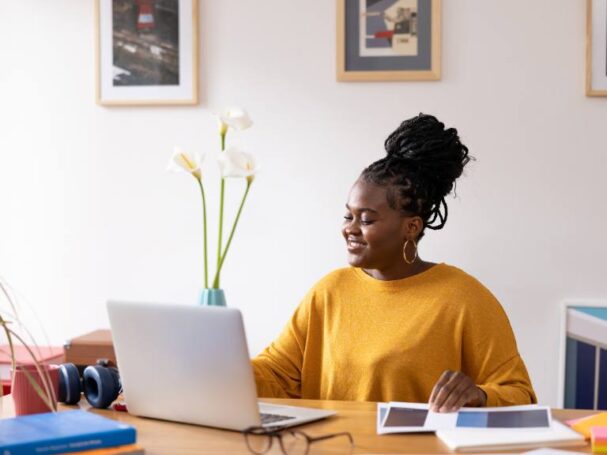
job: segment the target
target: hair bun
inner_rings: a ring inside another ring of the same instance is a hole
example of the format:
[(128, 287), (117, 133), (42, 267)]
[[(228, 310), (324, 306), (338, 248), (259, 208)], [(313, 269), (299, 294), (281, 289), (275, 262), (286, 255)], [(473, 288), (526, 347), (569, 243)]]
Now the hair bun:
[[(470, 160), (467, 147), (461, 143), (456, 129), (452, 128), (445, 129), (444, 125), (433, 116), (421, 114), (403, 122), (385, 141), (387, 156), (373, 163), (363, 170), (361, 177), (369, 182), (388, 187), (387, 195), (389, 206), (405, 213), (419, 215), (424, 220), (424, 228), (435, 230), (442, 229), (447, 221), (448, 209), (445, 198), (453, 189), (457, 178), (461, 176), (464, 167)], [(424, 235), (423, 229), (418, 238)]]
[(437, 200), (443, 198), (452, 191), (456, 179), (461, 176), (464, 167), (470, 160), (467, 147), (461, 143), (456, 128), (445, 129), (445, 125), (434, 116), (421, 113), (419, 115), (403, 122), (385, 141), (385, 149), (389, 158), (397, 159), (408, 169), (417, 173), (422, 180), (434, 184), (437, 194), (433, 195)]

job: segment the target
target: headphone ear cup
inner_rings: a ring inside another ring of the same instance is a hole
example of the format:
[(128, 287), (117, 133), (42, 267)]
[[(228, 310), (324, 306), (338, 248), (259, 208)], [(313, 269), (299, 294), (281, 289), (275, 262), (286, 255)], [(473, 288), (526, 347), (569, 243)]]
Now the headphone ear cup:
[(58, 401), (61, 402), (72, 405), (78, 403), (81, 397), (82, 386), (78, 369), (73, 363), (68, 363), (60, 365), (59, 378), (59, 386)]
[(83, 376), (83, 386), (85, 398), (93, 407), (102, 409), (106, 408), (118, 397), (121, 388), (119, 379), (117, 374), (113, 372), (111, 368), (96, 365), (87, 367), (84, 371)]

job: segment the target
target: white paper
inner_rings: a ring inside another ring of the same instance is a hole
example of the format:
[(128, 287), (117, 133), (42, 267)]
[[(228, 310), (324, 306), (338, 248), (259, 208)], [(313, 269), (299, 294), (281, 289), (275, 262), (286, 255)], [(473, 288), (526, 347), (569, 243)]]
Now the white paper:
[[(391, 403), (378, 403), (377, 414), (377, 434), (432, 432), (446, 430), (472, 429), (476, 431), (485, 431), (489, 429), (493, 431), (526, 431), (550, 428), (552, 421), (550, 407), (534, 405), (499, 407), (475, 408), (461, 408), (458, 412), (446, 413), (438, 413), (430, 410), (430, 406), (426, 403), (389, 402)], [(496, 413), (503, 413), (513, 411), (544, 411), (545, 424), (540, 423), (536, 426), (529, 426), (529, 423), (523, 424), (519, 427), (517, 423), (511, 423), (508, 428), (494, 427), (486, 417), (482, 427), (469, 427), (467, 423), (457, 422), (462, 412), (462, 421), (464, 417), (474, 417), (473, 421), (478, 419), (470, 413), (476, 413), (479, 417), (478, 421), (482, 422), (484, 417), (488, 415), (500, 417)], [(397, 426), (402, 421), (408, 421), (408, 425)], [(411, 424), (418, 420), (420, 425)], [(407, 414), (403, 414), (398, 411), (407, 411)], [(414, 411), (421, 410), (423, 415)]]
[(579, 454), (579, 452), (568, 451), (550, 448), (542, 448), (533, 450), (530, 451), (524, 452), (520, 455), (564, 455)]

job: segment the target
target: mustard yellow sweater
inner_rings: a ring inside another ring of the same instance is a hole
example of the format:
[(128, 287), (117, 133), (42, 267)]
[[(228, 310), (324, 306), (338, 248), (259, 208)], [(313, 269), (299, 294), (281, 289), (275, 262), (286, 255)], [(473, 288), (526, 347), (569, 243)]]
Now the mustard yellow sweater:
[(383, 281), (372, 278), (359, 268), (339, 269), (326, 276), (309, 291), (280, 335), (252, 362), (259, 396), (338, 400), (427, 402), (434, 385), (444, 370), (461, 371), (472, 378), (487, 394), (487, 406), (495, 406), (536, 403), (536, 398), (506, 314), (494, 296), (474, 278), (457, 268), (444, 264), (439, 264), (415, 276), (393, 281)]

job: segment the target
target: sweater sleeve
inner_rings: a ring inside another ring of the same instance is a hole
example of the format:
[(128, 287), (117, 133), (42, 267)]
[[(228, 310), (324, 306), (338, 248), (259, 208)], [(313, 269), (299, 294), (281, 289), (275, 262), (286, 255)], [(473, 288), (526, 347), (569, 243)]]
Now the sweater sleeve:
[(495, 371), (486, 378), (483, 384), (478, 385), (487, 394), (487, 399), (486, 406), (502, 406), (537, 403), (537, 399), (529, 379), (526, 368), (521, 357), (518, 354), (497, 367)]
[(311, 298), (311, 291), (298, 307), (291, 318), (277, 338), (256, 357), (252, 360), (252, 364), (257, 388), (258, 397), (289, 398), (301, 398), (301, 387), (302, 367), (310, 314)]
[(502, 307), (492, 294), (478, 283), (482, 288), (475, 298), (475, 303), (470, 306), (464, 326), (463, 342), (462, 346), (463, 354), (462, 371), (471, 377), (487, 396), (486, 406), (504, 406), (537, 403), (537, 399), (524, 363), (518, 351), (514, 334), (507, 316)]

